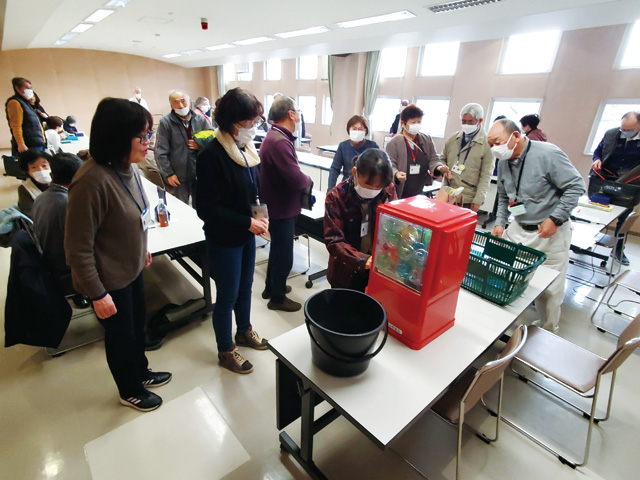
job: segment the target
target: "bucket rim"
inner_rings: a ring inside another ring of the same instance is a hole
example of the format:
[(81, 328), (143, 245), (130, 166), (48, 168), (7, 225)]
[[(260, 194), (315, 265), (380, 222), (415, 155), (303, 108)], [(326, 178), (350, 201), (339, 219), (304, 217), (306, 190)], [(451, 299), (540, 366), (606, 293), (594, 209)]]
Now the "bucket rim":
[[(310, 324), (322, 331), (348, 337), (359, 337), (373, 334), (377, 330), (379, 333), (387, 322), (387, 316), (386, 311), (380, 302), (373, 297), (363, 292), (356, 290), (344, 288), (332, 288), (330, 289), (326, 289), (316, 293), (307, 299), (304, 305), (305, 322)], [(352, 334), (339, 332), (329, 329), (319, 324), (310, 317), (308, 310), (308, 304), (314, 297), (327, 291), (345, 291), (352, 292), (363, 295), (372, 300), (378, 305), (383, 315), (383, 316), (380, 326), (366, 332)]]

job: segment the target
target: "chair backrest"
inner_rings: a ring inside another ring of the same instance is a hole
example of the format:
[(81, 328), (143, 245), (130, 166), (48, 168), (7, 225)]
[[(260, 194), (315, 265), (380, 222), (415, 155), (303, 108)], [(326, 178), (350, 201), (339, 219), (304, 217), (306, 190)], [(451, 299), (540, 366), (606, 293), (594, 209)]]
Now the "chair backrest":
[(520, 350), (526, 341), (527, 335), (527, 329), (525, 325), (520, 325), (514, 332), (506, 345), (496, 360), (489, 362), (483, 366), (477, 371), (473, 381), (463, 396), (463, 400), (465, 405), (464, 410), (466, 414), (481, 398), (485, 393), (491, 389), (500, 378), (507, 367), (513, 358)]
[(18, 158), (12, 156), (2, 155), (5, 172), (6, 176), (13, 176), (19, 179), (26, 179), (27, 175), (20, 167)]
[(616, 349), (609, 357), (605, 363), (601, 368), (602, 374), (606, 374), (615, 371), (633, 352), (640, 344), (640, 315), (638, 315), (623, 331), (619, 336)]
[(637, 219), (639, 215), (637, 212), (631, 212), (624, 222), (620, 229), (618, 233), (618, 236), (625, 235), (629, 232), (631, 228)]

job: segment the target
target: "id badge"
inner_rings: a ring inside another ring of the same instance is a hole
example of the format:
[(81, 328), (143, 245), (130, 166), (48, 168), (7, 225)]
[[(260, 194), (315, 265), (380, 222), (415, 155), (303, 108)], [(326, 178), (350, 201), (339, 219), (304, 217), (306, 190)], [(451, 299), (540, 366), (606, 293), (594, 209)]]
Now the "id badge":
[(361, 237), (365, 237), (369, 232), (370, 226), (370, 222), (368, 221), (361, 223), (361, 229), (360, 233)]
[(267, 219), (269, 218), (268, 213), (267, 205), (265, 204), (262, 204), (258, 205), (252, 205), (251, 207), (252, 217), (258, 220)]
[(452, 167), (451, 171), (456, 174), (460, 175), (465, 169), (465, 165), (464, 165), (457, 163)]
[(152, 219), (151, 214), (149, 208), (147, 208), (142, 212), (141, 217), (141, 224), (144, 232), (145, 231), (149, 229), (149, 228), (152, 224)]
[(410, 165), (410, 169), (409, 172), (411, 175), (416, 174), (420, 174), (420, 165)]
[(518, 202), (511, 205), (508, 208), (508, 209), (512, 215), (517, 216), (519, 216), (527, 212), (526, 211), (524, 204), (520, 202)]

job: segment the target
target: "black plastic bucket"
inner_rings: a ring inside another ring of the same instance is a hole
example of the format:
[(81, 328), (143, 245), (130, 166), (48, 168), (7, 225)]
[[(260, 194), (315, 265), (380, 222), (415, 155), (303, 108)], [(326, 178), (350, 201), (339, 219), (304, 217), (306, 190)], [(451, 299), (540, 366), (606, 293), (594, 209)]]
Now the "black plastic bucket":
[[(359, 291), (344, 289), (328, 289), (311, 296), (306, 302), (304, 307), (305, 319), (311, 342), (312, 362), (326, 373), (336, 376), (345, 377), (354, 376), (362, 373), (368, 368), (370, 360), (380, 352), (386, 341), (388, 334), (387, 318), (385, 310), (377, 300)], [(382, 327), (386, 327), (384, 337), (379, 347), (372, 353), (377, 338)]]

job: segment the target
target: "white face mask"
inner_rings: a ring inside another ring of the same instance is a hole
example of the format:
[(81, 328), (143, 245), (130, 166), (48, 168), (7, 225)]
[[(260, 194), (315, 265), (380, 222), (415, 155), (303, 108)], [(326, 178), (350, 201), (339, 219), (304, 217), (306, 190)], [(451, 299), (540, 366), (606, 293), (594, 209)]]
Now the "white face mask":
[(202, 105), (200, 108), (201, 111), (206, 114), (207, 113), (208, 113), (211, 107), (208, 105)]
[(376, 189), (378, 190), (370, 189), (366, 188), (359, 185), (357, 181), (357, 177), (354, 177), (354, 186), (355, 190), (359, 197), (365, 200), (369, 200), (374, 198), (378, 196), (383, 189)]
[(39, 170), (41, 171), (36, 171), (32, 173), (33, 178), (39, 183), (42, 184), (47, 184), (51, 183), (52, 179), (51, 178), (51, 171), (49, 170)]
[(474, 125), (462, 124), (461, 128), (463, 132), (467, 135), (473, 134), (474, 133), (478, 130), (479, 126), (479, 124)]
[(32, 89), (26, 89), (22, 95), (25, 99), (30, 100), (34, 97), (34, 93)]
[(355, 143), (358, 143), (364, 140), (365, 136), (365, 131), (352, 129), (349, 133), (350, 135), (350, 140)]
[(515, 144), (513, 148), (509, 149), (508, 145), (513, 135), (513, 132), (509, 138), (507, 142), (501, 145), (498, 145), (491, 147), (491, 152), (494, 157), (498, 160), (509, 160), (512, 156), (515, 149)]
[(142, 98), (141, 95), (142, 94), (136, 93), (135, 96), (136, 99), (139, 100)]
[(238, 128), (238, 133), (233, 137), (237, 142), (245, 145), (251, 142), (256, 135), (257, 129), (254, 127), (248, 129), (244, 128)]
[(410, 135), (417, 135), (421, 130), (422, 126), (421, 122), (416, 124), (411, 124), (407, 125), (407, 129)]
[(187, 116), (190, 110), (190, 109), (188, 106), (180, 109), (174, 109), (175, 113), (180, 116), (184, 117)]

